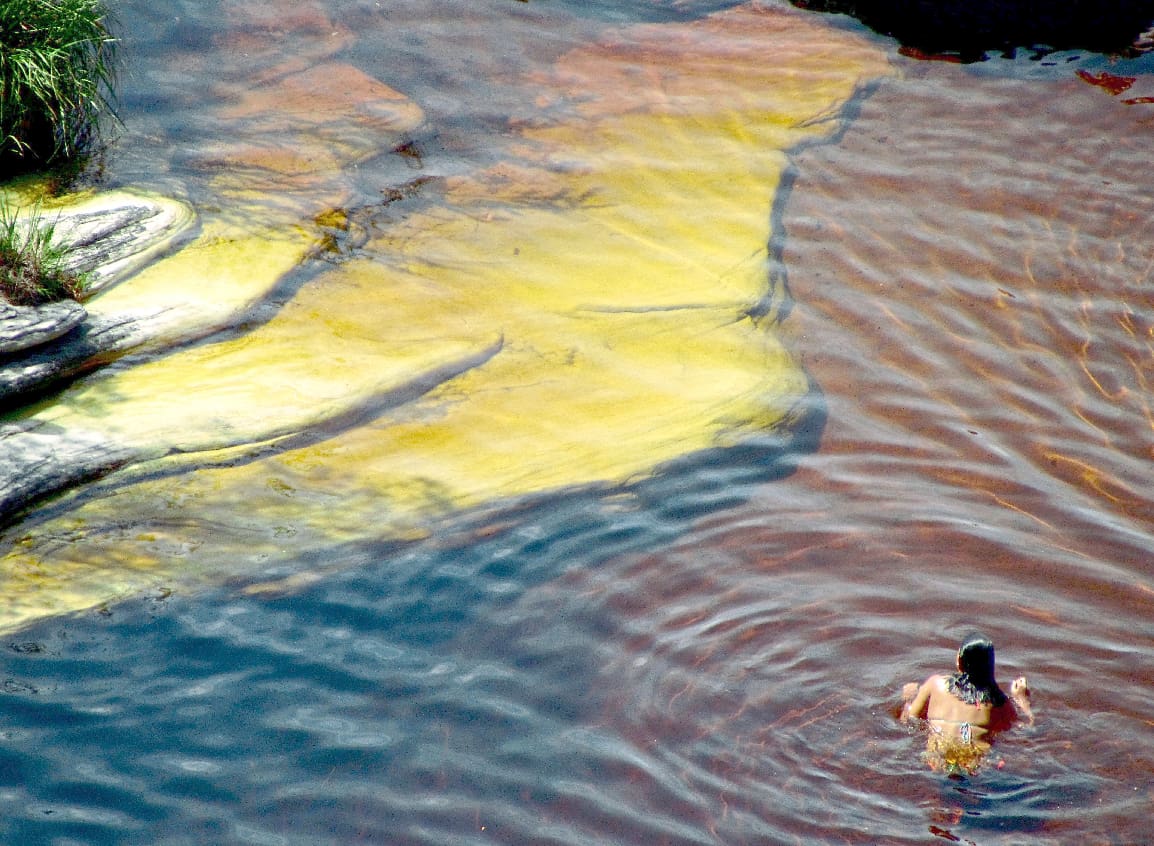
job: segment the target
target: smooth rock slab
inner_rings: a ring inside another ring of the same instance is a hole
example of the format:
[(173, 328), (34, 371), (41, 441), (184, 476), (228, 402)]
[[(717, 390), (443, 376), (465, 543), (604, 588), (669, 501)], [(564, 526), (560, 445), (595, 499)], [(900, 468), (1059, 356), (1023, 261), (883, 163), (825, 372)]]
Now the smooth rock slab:
[(80, 304), (70, 301), (63, 301), (36, 307), (15, 306), (0, 302), (0, 355), (8, 355), (36, 347), (57, 339), (69, 333), (85, 319), (87, 312)]
[(149, 335), (150, 324), (129, 314), (116, 318), (91, 318), (83, 322), (70, 334), (54, 343), (27, 350), (21, 355), (0, 363), (0, 408), (13, 406), (28, 395), (49, 389), (58, 384), (92, 370), (138, 345)]
[[(80, 303), (64, 301), (33, 307), (19, 307), (0, 302), (0, 406), (9, 406), (24, 395), (45, 390), (111, 360), (147, 340), (154, 328), (149, 320), (127, 314), (92, 318)], [(184, 236), (192, 230), (196, 218), (190, 206), (171, 199), (113, 191), (56, 208), (43, 208), (39, 216), (54, 226), (54, 242), (71, 246), (67, 264), (71, 270), (90, 274), (89, 294), (96, 294), (125, 279), (179, 245)]]
[(190, 231), (196, 216), (189, 205), (168, 198), (150, 197), (123, 192), (94, 195), (91, 199), (44, 215), (54, 215), (56, 241), (72, 246), (67, 264), (72, 270), (90, 273), (89, 295), (96, 294), (125, 279), (176, 245), (180, 237)]
[[(891, 71), (883, 53), (857, 38), (839, 38), (801, 14), (753, 6), (691, 24), (614, 29), (609, 41), (569, 52), (542, 81), (526, 80), (526, 100), (557, 120), (512, 125), (499, 147), (517, 155), (510, 168), (446, 184), (443, 204), (420, 203), (376, 230), (363, 251), (248, 306), (243, 300), (230, 313), (261, 314), (244, 331), (125, 363), (74, 386), (5, 439), (17, 461), (0, 475), (14, 480), (9, 502), (15, 509), (113, 466), (117, 476), (44, 510), (8, 532), (15, 540), (0, 563), (6, 602), (0, 630), (38, 615), (92, 604), (140, 586), (269, 572), (297, 562), (343, 559), (343, 552), (418, 536), (433, 520), (574, 488), (628, 485), (693, 454), (754, 440), (784, 441), (810, 406), (808, 380), (772, 332), (785, 310), (783, 281), (773, 254), (773, 208), (790, 149), (832, 136), (840, 106), (866, 82)], [(206, 237), (91, 304), (93, 317), (170, 305), (183, 326), (192, 301), (210, 306), (286, 260), (308, 217), (291, 217), (274, 246), (240, 202), (219, 226), (237, 226), (234, 239)]]
[(51, 425), (36, 421), (25, 421), (20, 423), (0, 425), (0, 512), (6, 519), (12, 513), (50, 494), (106, 473), (124, 464), (133, 457), (132, 449), (111, 442), (99, 433), (71, 430), (66, 433)]

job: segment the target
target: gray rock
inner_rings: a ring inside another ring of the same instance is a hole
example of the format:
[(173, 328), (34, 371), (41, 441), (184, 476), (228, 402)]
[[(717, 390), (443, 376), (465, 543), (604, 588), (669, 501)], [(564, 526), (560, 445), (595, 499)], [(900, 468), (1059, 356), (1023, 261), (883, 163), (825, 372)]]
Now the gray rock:
[(56, 242), (70, 244), (71, 250), (66, 264), (71, 270), (90, 273), (89, 296), (129, 277), (172, 246), (181, 234), (190, 229), (195, 217), (191, 208), (182, 203), (167, 199), (157, 199), (121, 192), (117, 192), (92, 198), (74, 208), (61, 210), (54, 221)]
[(134, 458), (131, 450), (110, 442), (102, 435), (71, 430), (64, 434), (50, 425), (37, 422), (0, 425), (0, 514), (6, 522), (15, 513), (48, 495), (107, 473)]
[(55, 343), (28, 350), (22, 355), (0, 362), (0, 408), (10, 407), (27, 395), (47, 390), (112, 360), (140, 343), (143, 334), (141, 326), (132, 315), (114, 318), (89, 319), (78, 326), (73, 333)]
[(15, 306), (0, 302), (0, 355), (8, 355), (39, 346), (59, 338), (71, 331), (85, 319), (87, 312), (80, 304), (70, 301), (63, 301), (36, 307)]
[[(0, 302), (0, 407), (11, 407), (27, 395), (42, 392), (112, 360), (149, 339), (153, 327), (137, 316), (127, 315), (92, 319), (81, 304), (67, 301), (32, 307), (19, 307)], [(124, 280), (154, 260), (177, 247), (196, 219), (190, 207), (177, 201), (120, 192), (98, 195), (61, 210), (41, 211), (41, 215), (53, 223), (55, 243), (69, 245), (68, 268), (90, 274), (90, 296)]]

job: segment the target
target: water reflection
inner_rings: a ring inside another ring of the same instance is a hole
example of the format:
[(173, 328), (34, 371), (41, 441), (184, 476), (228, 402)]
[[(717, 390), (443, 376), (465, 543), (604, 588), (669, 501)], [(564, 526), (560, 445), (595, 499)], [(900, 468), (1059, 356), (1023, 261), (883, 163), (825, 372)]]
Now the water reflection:
[[(1132, 736), (1099, 743), (1091, 760), (1070, 741), (1079, 733), (1119, 732), (1117, 712), (1091, 719), (1079, 674), (1052, 671), (1068, 650), (1021, 617), (996, 623), (1008, 673), (1027, 669), (1041, 679), (1043, 719), (1035, 732), (1005, 735), (998, 748), (1006, 767), (966, 781), (943, 780), (922, 768), (918, 738), (896, 725), (889, 708), (896, 687), (932, 650), (909, 644), (913, 604), (940, 611), (952, 604), (965, 578), (928, 580), (918, 570), (891, 572), (883, 582), (863, 576), (879, 562), (801, 528), (791, 532), (765, 525), (760, 508), (739, 508), (701, 521), (663, 521), (644, 497), (568, 497), (521, 514), (514, 523), (473, 525), (405, 549), (330, 548), (327, 563), (337, 570), (309, 587), (156, 597), (24, 631), (7, 656), (5, 830), (16, 840), (65, 831), (88, 842), (194, 842), (251, 837), (290, 843), (397, 842), (698, 843), (759, 837), (770, 841), (923, 842), (927, 829), (980, 842), (1060, 842), (1072, 832), (1135, 832), (1141, 796), (1117, 790), (1117, 767), (1150, 752)], [(1035, 601), (1056, 607), (1073, 627), (1100, 626), (1100, 612), (1057, 585), (1035, 589)], [(1105, 652), (1093, 671), (1108, 685), (1119, 676)], [(989, 573), (988, 591), (1006, 591), (1012, 583)], [(1119, 642), (1114, 627), (1101, 630), (1103, 644)]]

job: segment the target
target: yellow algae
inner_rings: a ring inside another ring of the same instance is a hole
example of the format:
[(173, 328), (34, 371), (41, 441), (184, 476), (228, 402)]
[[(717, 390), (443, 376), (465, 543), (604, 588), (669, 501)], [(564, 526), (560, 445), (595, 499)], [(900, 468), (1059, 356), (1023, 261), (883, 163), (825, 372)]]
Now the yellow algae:
[[(89, 605), (134, 586), (261, 573), (349, 545), (409, 536), (453, 511), (578, 485), (627, 482), (684, 455), (788, 424), (808, 389), (807, 378), (771, 332), (777, 297), (769, 281), (771, 209), (790, 146), (829, 135), (830, 117), (862, 81), (887, 72), (883, 57), (848, 34), (832, 33), (794, 14), (747, 7), (694, 24), (633, 27), (608, 43), (572, 52), (539, 85), (557, 123), (519, 129), (518, 160), (446, 182), (445, 201), (373, 234), (358, 257), (317, 275), (271, 320), (239, 338), (183, 351), (87, 381), (38, 414), (62, 431), (83, 431), (130, 450), (138, 462), (89, 490), (65, 499), (0, 562), (0, 582), (22, 599), (0, 628), (36, 613)], [(244, 238), (215, 255), (208, 231), (202, 243), (154, 266), (116, 304), (160, 302), (164, 287), (209, 272), (217, 254), (227, 275), (250, 263), (259, 278), (279, 260)], [(220, 278), (194, 297), (230, 296), (233, 307), (253, 292), (223, 292)]]
[(314, 240), (307, 231), (283, 226), (275, 230), (256, 226), (244, 228), (218, 220), (208, 220), (203, 227), (199, 238), (176, 253), (143, 269), (128, 284), (118, 285), (85, 305), (93, 315), (111, 316), (133, 314), (155, 328), (158, 340), (186, 337), (227, 325), (244, 309), (262, 300), (283, 276), (299, 264)]
[[(299, 264), (315, 241), (315, 234), (301, 227), (261, 224), (242, 225), (214, 218), (205, 221), (196, 238), (185, 245), (180, 242), (193, 226), (195, 214), (185, 203), (174, 199), (133, 191), (85, 192), (55, 197), (46, 196), (42, 182), (31, 181), (3, 187), (0, 196), (38, 210), (43, 219), (55, 225), (57, 236), (65, 241), (72, 228), (66, 215), (83, 216), (137, 205), (155, 207), (156, 217), (164, 220), (138, 249), (127, 249), (111, 264), (106, 261), (99, 269), (101, 287), (83, 304), (93, 316), (110, 317), (130, 315), (143, 323), (152, 342), (162, 342), (196, 335), (228, 325), (242, 310), (263, 300), (283, 276)], [(132, 277), (131, 285), (116, 284), (122, 277)]]
[[(410, 334), (393, 340), (377, 337), (375, 325), (354, 319), (368, 312), (350, 308), (336, 315), (295, 304), (283, 318), (233, 342), (202, 346), (133, 367), (106, 379), (95, 380), (68, 393), (60, 402), (40, 413), (39, 419), (64, 427), (99, 433), (119, 444), (135, 448), (151, 456), (161, 452), (207, 450), (260, 441), (302, 431), (348, 409), (405, 386), (436, 370), (452, 373), (490, 355), (500, 343), (499, 335), (481, 335), (459, 339), (443, 336), (415, 340)], [(132, 408), (131, 416), (119, 411)]]
[(343, 461), (354, 460), (362, 480), (379, 485), (395, 508), (412, 498), (414, 510), (428, 507), (424, 490), (451, 491), (456, 507), (477, 505), (497, 497), (514, 497), (567, 485), (625, 481), (688, 452), (722, 443), (738, 430), (779, 424), (806, 388), (805, 380), (785, 352), (749, 321), (734, 323), (731, 315), (700, 310), (692, 315), (601, 316), (575, 321), (568, 336), (559, 330), (551, 338), (528, 336), (522, 344), (444, 388), (430, 400), (443, 402), (439, 419), (389, 419), (342, 439)]

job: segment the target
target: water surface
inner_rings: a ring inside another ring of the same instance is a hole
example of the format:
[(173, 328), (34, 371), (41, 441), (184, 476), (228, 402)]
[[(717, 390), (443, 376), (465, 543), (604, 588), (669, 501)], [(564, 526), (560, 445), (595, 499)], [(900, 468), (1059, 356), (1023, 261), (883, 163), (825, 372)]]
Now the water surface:
[[(2, 722), (4, 840), (15, 843), (927, 843), (1131, 843), (1143, 840), (1153, 801), (1151, 715), (1154, 506), (1145, 483), (1154, 449), (1150, 408), (1153, 106), (1136, 101), (1153, 85), (1148, 60), (1115, 63), (1087, 54), (960, 66), (904, 60), (890, 41), (868, 41), (882, 58), (838, 134), (818, 133), (791, 146), (783, 192), (771, 197), (776, 172), (762, 172), (767, 266), (788, 289), (779, 332), (813, 387), (789, 439), (752, 437), (723, 449), (691, 449), (652, 475), (552, 483), (527, 498), (474, 497), (407, 532), (371, 531), (329, 476), (350, 448), (325, 439), (283, 452), (277, 472), (260, 475), (253, 460), (128, 477), (49, 506), (6, 535), (48, 561), (116, 557), (147, 548), (142, 595), (18, 628), (7, 636)], [(634, 25), (679, 27), (714, 7), (512, 4), (510, 12), (411, 3), (324, 5), (123, 8), (141, 81), (128, 83), (126, 142), (110, 156), (108, 180), (182, 195), (236, 227), (258, 206), (265, 220), (307, 222), (317, 207), (380, 210), (335, 233), (336, 270), (302, 268), (287, 292), (393, 258), (407, 226), (443, 202), (422, 185), (382, 207), (381, 192), (413, 185), (414, 174), (493, 174), (525, 162), (525, 132), (548, 108), (571, 109), (557, 76), (592, 86), (587, 68), (645, 42)], [(277, 167), (235, 134), (256, 68), (274, 64), (274, 34), (292, 38), (301, 67), (353, 67), (420, 106), (423, 121), (377, 154), (316, 166), (303, 139)], [(900, 684), (948, 667), (957, 640), (975, 626), (998, 642), (1003, 678), (1026, 672), (1036, 692), (1037, 726), (1004, 736), (987, 768), (964, 782), (938, 777), (922, 765), (919, 740), (892, 719)], [(649, 99), (612, 75), (590, 109), (648, 108)], [(830, 48), (851, 36), (828, 20), (789, 11)], [(1078, 73), (1134, 76), (1132, 88), (1116, 96)], [(330, 512), (320, 532), (299, 516)], [(502, 180), (459, 181), (496, 191)], [(324, 233), (302, 226), (306, 246)]]

